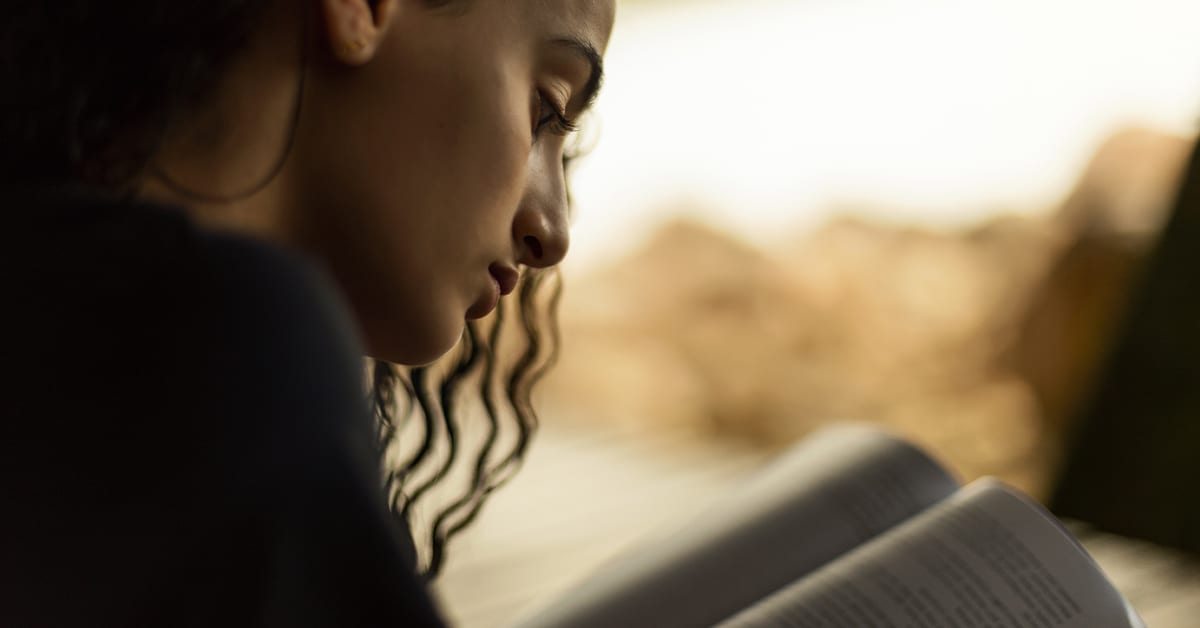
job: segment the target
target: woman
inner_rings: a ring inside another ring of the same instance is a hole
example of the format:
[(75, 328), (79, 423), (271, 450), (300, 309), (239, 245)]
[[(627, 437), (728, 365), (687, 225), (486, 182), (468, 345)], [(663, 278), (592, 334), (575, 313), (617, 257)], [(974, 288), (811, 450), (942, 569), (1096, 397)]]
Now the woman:
[[(7, 513), (0, 527), (0, 626), (248, 625), (325, 626), (437, 625), (441, 622), (423, 587), (411, 537), (395, 516), (446, 473), (438, 467), (413, 486), (410, 472), (427, 460), (434, 431), (380, 483), (378, 434), (363, 399), (362, 356), (376, 358), (374, 399), (386, 446), (396, 433), (388, 400), (397, 379), (389, 364), (423, 365), (450, 351), (463, 336), (464, 320), (486, 317), (529, 271), (553, 267), (567, 251), (563, 145), (600, 84), (600, 62), (613, 22), (614, 0), (126, 0), (122, 2), (13, 0), (0, 27), (0, 165), (6, 363), (0, 431), (0, 497)], [(427, 420), (452, 415), (458, 379), (487, 363), (480, 390), (493, 417), (494, 359), (474, 326), (438, 394), (432, 394), (438, 369), (414, 371), (408, 384)], [(524, 439), (508, 457), (481, 454), (471, 490), (436, 520), (427, 572), (437, 572), (442, 544), (510, 470)], [(537, 336), (507, 386), (520, 415), (537, 359)]]

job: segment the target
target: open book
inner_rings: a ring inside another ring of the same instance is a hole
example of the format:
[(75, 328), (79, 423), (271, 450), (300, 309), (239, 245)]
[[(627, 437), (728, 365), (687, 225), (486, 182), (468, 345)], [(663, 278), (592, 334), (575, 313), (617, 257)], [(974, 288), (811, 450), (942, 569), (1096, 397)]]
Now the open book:
[(1143, 623), (1070, 533), (1047, 510), (1017, 491), (989, 478), (961, 488), (947, 471), (914, 446), (868, 427), (846, 426), (828, 429), (810, 437), (729, 498), (719, 502), (690, 525), (642, 543), (547, 608), (519, 623), (520, 628), (669, 628), (769, 626), (804, 628), (848, 627), (1019, 627), (1142, 628)]

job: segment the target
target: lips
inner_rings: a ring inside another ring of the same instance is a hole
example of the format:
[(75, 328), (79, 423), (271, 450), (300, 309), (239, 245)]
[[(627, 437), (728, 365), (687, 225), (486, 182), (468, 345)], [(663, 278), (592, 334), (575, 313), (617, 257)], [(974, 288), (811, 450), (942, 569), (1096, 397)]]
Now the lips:
[(491, 279), (491, 289), (466, 312), (466, 318), (472, 320), (483, 318), (492, 312), (497, 306), (501, 297), (514, 291), (520, 279), (520, 273), (515, 268), (495, 263), (488, 268)]
[(489, 265), (489, 272), (499, 287), (501, 295), (508, 295), (514, 291), (520, 278), (520, 273), (516, 269), (496, 263)]

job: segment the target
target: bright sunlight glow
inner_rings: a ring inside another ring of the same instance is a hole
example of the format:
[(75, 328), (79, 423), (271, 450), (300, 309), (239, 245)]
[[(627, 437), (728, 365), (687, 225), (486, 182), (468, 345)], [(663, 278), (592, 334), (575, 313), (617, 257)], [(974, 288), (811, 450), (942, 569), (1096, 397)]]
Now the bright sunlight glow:
[(845, 207), (890, 221), (942, 225), (963, 224), (1001, 211), (1046, 212), (1066, 193), (1097, 144), (1123, 124), (1136, 123), (1192, 135), (1200, 115), (1200, 0), (694, 0), (623, 3), (607, 63), (610, 78), (592, 121), (599, 142), (573, 179), (578, 204), (571, 267), (605, 262), (636, 244), (675, 207), (682, 207), (754, 240), (792, 234)]

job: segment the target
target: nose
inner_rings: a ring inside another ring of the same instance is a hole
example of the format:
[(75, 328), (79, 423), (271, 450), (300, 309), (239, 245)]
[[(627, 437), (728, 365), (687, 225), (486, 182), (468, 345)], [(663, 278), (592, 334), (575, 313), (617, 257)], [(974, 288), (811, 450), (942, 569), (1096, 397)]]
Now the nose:
[(544, 268), (556, 265), (564, 259), (569, 246), (569, 236), (565, 219), (565, 211), (549, 213), (521, 211), (514, 222), (514, 235), (520, 251), (518, 262), (531, 268)]
[(519, 253), (517, 263), (534, 268), (546, 268), (556, 265), (564, 259), (569, 247), (568, 204), (563, 170), (561, 164), (556, 164), (545, 177), (539, 177), (527, 194), (513, 220), (513, 237)]

